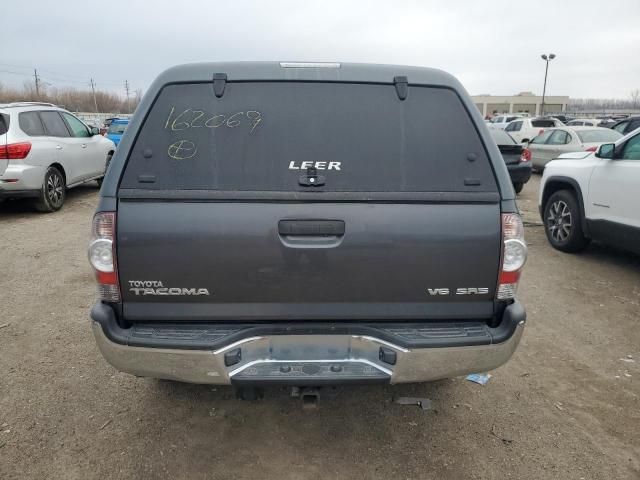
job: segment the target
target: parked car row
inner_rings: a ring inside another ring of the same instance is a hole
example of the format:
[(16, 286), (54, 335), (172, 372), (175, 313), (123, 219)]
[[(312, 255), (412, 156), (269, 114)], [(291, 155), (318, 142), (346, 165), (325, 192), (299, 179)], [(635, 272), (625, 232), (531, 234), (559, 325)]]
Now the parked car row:
[(599, 119), (587, 118), (577, 118), (566, 123), (567, 126), (588, 126), (595, 127), (599, 126), (600, 122), (600, 120)]

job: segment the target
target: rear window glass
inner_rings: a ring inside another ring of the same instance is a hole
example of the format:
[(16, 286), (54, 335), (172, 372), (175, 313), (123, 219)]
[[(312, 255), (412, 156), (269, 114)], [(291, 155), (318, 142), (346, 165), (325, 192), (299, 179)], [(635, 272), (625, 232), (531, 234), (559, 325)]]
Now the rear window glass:
[(45, 135), (44, 128), (39, 116), (35, 110), (31, 112), (24, 112), (19, 114), (19, 125), (21, 130), (25, 133), (30, 136), (41, 136)]
[[(487, 154), (469, 116), (456, 93), (449, 89), (411, 86), (406, 101), (399, 100), (394, 85), (291, 82), (243, 82), (227, 84), (222, 98), (215, 98), (212, 84), (183, 84), (166, 86), (155, 102), (130, 153), (121, 187), (126, 188), (163, 189), (196, 189), (228, 191), (309, 191), (310, 187), (301, 185), (312, 167), (325, 179), (323, 187), (312, 187), (313, 191), (358, 192), (497, 191)], [(138, 182), (139, 175), (156, 177), (154, 183)], [(465, 185), (465, 179), (473, 179), (473, 185)]]
[(538, 128), (546, 128), (555, 127), (555, 122), (552, 120), (533, 120), (532, 122), (532, 126)]
[(56, 111), (41, 111), (40, 114), (48, 135), (56, 137), (69, 137), (70, 135), (62, 118)]
[(604, 129), (600, 130), (585, 130), (577, 131), (577, 134), (580, 139), (582, 143), (614, 142), (621, 138), (623, 135), (618, 132), (614, 130), (608, 129)]
[(512, 145), (517, 143), (508, 133), (500, 129), (492, 128), (491, 127), (490, 132), (497, 145)]
[(127, 126), (127, 124), (117, 123), (111, 123), (108, 128), (108, 129), (107, 133), (112, 134), (123, 134)]
[(0, 114), (0, 135), (3, 135), (8, 131), (10, 119), (9, 115), (4, 114)]
[(530, 142), (533, 144), (544, 144), (549, 138), (554, 131), (552, 130), (551, 130), (538, 135)]

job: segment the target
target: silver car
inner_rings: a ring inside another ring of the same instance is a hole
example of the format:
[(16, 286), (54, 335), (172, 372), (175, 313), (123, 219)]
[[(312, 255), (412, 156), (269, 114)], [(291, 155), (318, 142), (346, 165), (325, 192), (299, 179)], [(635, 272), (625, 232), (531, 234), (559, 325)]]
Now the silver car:
[(613, 143), (623, 136), (619, 133), (607, 128), (578, 126), (576, 127), (566, 127), (547, 129), (531, 141), (528, 146), (531, 156), (532, 166), (535, 171), (542, 171), (547, 163), (562, 154), (567, 153), (585, 151), (585, 156), (590, 152), (595, 151), (601, 144), (608, 143)]
[(31, 102), (23, 102), (0, 105), (0, 199), (9, 198), (34, 198), (35, 207), (41, 212), (52, 212), (60, 209), (65, 201), (66, 189), (91, 181), (97, 181), (100, 186), (109, 162), (115, 150), (115, 146), (112, 141), (100, 135), (98, 129), (89, 127), (75, 116), (63, 109), (51, 104)]

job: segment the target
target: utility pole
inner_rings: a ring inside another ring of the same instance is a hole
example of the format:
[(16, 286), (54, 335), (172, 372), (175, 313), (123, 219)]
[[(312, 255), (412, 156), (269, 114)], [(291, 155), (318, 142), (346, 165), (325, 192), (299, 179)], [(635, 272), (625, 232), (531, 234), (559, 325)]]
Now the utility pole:
[(90, 84), (92, 89), (94, 102), (95, 108), (96, 113), (98, 113), (98, 109), (96, 97), (95, 88), (95, 83), (92, 77), (90, 80)]
[(541, 55), (541, 57), (546, 63), (545, 69), (545, 73), (543, 89), (542, 102), (540, 114), (542, 117), (544, 114), (545, 101), (546, 91), (546, 87), (548, 70), (549, 62), (557, 56), (551, 52), (549, 55), (545, 54)]
[(124, 87), (125, 87), (126, 95), (126, 103), (127, 113), (131, 113), (129, 111), (130, 109), (129, 102), (130, 88), (128, 80), (125, 80)]
[(34, 67), (34, 75), (35, 83), (36, 95), (38, 98), (39, 100), (40, 96), (40, 88), (39, 90), (40, 84), (40, 79), (36, 69)]

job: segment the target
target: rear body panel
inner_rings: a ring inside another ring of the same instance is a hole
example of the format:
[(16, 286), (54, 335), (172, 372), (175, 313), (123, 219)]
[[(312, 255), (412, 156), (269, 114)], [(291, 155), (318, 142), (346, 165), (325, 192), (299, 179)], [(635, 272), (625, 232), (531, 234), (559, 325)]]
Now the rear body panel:
[[(221, 203), (137, 202), (120, 200), (118, 215), (118, 253), (125, 319), (130, 320), (249, 320), (450, 319), (491, 317), (500, 256), (500, 217), (498, 204), (415, 204)], [(279, 234), (278, 223), (287, 220), (344, 220), (344, 236), (289, 236)], [(161, 288), (177, 289), (174, 294)]]

